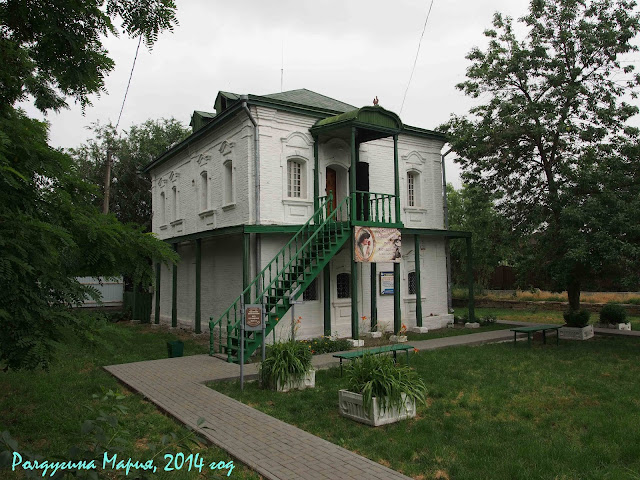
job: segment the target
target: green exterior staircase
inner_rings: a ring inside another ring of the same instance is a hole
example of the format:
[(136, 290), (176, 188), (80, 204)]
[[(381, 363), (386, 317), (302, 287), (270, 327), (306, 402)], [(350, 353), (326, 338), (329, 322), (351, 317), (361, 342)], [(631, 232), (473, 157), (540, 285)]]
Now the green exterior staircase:
[[(225, 351), (229, 362), (239, 363), (241, 314), (243, 304), (262, 304), (266, 317), (265, 335), (269, 334), (288, 311), (291, 306), (290, 299), (296, 300), (317, 276), (351, 236), (350, 211), (352, 203), (350, 196), (345, 198), (336, 207), (331, 194), (322, 198), (319, 207), (306, 224), (301, 227), (291, 239), (243, 291), (217, 321), (210, 320), (210, 355), (216, 354), (214, 331), (218, 327), (218, 353)], [(246, 331), (244, 335), (244, 354), (245, 362), (263, 343), (262, 332), (252, 332)], [(226, 342), (223, 342), (223, 330), (226, 330)]]

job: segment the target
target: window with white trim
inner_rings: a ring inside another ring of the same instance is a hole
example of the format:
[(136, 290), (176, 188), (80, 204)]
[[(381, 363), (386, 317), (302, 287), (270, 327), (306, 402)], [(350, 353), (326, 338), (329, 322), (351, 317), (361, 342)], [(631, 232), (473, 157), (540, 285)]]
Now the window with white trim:
[(159, 221), (160, 219), (160, 225), (165, 225), (166, 223), (166, 198), (165, 193), (164, 191), (160, 193), (160, 216)]
[(224, 164), (224, 201), (225, 205), (233, 204), (235, 200), (234, 184), (233, 173), (233, 164), (232, 160), (227, 160)]
[(336, 283), (337, 293), (337, 299), (342, 299), (351, 298), (350, 291), (350, 274), (346, 273), (341, 273), (337, 275)]
[(306, 198), (306, 162), (298, 159), (292, 159), (287, 161), (287, 197), (292, 198)]
[(416, 295), (417, 290), (416, 273), (415, 271), (408, 273), (408, 291), (410, 295)]
[(200, 176), (200, 198), (201, 196), (200, 205), (200, 210), (205, 211), (209, 209), (209, 196), (208, 179), (208, 175), (206, 171), (203, 171)]
[(317, 290), (317, 278), (315, 278), (309, 285), (305, 291), (303, 293), (303, 300), (306, 301), (314, 301), (318, 299)]
[(419, 207), (421, 203), (420, 200), (420, 173), (415, 171), (407, 172), (407, 207)]
[(177, 187), (174, 186), (172, 189), (172, 221), (174, 221), (178, 219), (178, 194)]

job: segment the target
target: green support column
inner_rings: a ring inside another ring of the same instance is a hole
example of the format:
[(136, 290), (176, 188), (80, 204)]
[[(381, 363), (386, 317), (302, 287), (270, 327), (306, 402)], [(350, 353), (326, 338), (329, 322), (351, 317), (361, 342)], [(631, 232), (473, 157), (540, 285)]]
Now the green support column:
[(370, 280), (371, 310), (371, 316), (370, 323), (371, 331), (375, 331), (377, 326), (377, 267), (376, 263), (370, 263), (370, 270), (371, 276)]
[(355, 127), (352, 127), (351, 132), (351, 166), (349, 172), (350, 187), (351, 203), (351, 209), (350, 216), (353, 226), (353, 220), (355, 220), (356, 210), (356, 197), (355, 193), (356, 187), (356, 131)]
[(469, 322), (475, 322), (474, 301), (474, 287), (473, 264), (472, 241), (471, 237), (467, 237), (466, 240), (467, 272), (467, 276), (469, 289), (468, 312), (469, 316)]
[(419, 235), (414, 235), (415, 260), (416, 290), (416, 323), (418, 327), (422, 327), (423, 323), (422, 309), (421, 290), (421, 283), (420, 260), (420, 239)]
[(195, 253), (196, 267), (196, 274), (195, 297), (195, 333), (200, 335), (201, 331), (201, 239), (196, 239), (195, 244), (196, 249)]
[(352, 337), (355, 341), (359, 339), (359, 327), (358, 306), (357, 304), (358, 300), (357, 264), (355, 261), (355, 242), (352, 234), (350, 241), (351, 259), (351, 315)]
[(395, 207), (395, 222), (399, 224), (401, 220), (400, 213), (400, 191), (399, 172), (398, 149), (398, 135), (393, 135), (394, 149), (394, 162), (395, 194), (396, 198)]
[[(249, 283), (249, 275), (250, 247), (250, 234), (244, 232), (243, 237), (243, 247), (242, 264), (243, 268), (242, 272), (243, 276), (243, 291), (246, 289)], [(251, 302), (251, 292), (246, 292), (244, 298), (245, 305)]]
[(400, 298), (401, 300), (400, 283), (400, 263), (394, 263), (394, 332), (396, 335), (400, 331), (402, 324)]
[(161, 275), (161, 263), (156, 263), (156, 277), (155, 300), (155, 324), (159, 324), (160, 318), (160, 297)]
[(320, 194), (319, 181), (319, 169), (318, 146), (318, 139), (315, 135), (313, 138), (314, 143), (313, 147), (314, 163), (314, 212), (318, 210), (319, 206), (319, 198)]
[(330, 336), (332, 332), (331, 331), (331, 274), (330, 265), (329, 263), (324, 267), (323, 274), (323, 285), (324, 307), (324, 336)]
[[(177, 286), (178, 268), (177, 263), (173, 265), (172, 286), (172, 322), (171, 324), (173, 328), (177, 327)], [(176, 253), (178, 252), (178, 246), (176, 242), (173, 246)]]

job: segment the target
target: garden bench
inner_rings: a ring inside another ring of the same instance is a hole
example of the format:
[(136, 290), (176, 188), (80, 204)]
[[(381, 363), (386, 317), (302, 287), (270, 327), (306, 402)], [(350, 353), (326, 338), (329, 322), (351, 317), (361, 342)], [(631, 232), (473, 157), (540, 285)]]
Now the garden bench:
[(517, 333), (526, 333), (527, 337), (528, 345), (531, 346), (531, 335), (538, 331), (542, 331), (543, 337), (543, 344), (546, 344), (546, 331), (551, 330), (556, 330), (556, 336), (557, 346), (559, 343), (559, 329), (563, 326), (559, 325), (540, 325), (542, 326), (520, 327), (509, 329), (514, 332), (514, 344), (515, 346)]
[(335, 354), (332, 356), (340, 359), (340, 365), (341, 377), (342, 375), (342, 363), (343, 359), (351, 360), (362, 357), (367, 354), (379, 354), (393, 352), (394, 362), (397, 360), (397, 351), (406, 351), (407, 365), (409, 362), (409, 350), (414, 349), (414, 346), (403, 344), (398, 344), (396, 345), (391, 345), (350, 352), (346, 352)]

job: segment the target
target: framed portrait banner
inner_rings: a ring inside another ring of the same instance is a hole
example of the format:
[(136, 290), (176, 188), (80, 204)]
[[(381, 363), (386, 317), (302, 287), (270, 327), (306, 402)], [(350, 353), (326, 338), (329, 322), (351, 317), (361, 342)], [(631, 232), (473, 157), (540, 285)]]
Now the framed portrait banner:
[(391, 228), (386, 228), (354, 226), (355, 258), (355, 262), (378, 263), (400, 263), (401, 255), (401, 234), (399, 229)]
[(391, 272), (380, 272), (379, 277), (380, 295), (394, 295), (394, 274), (391, 270)]

